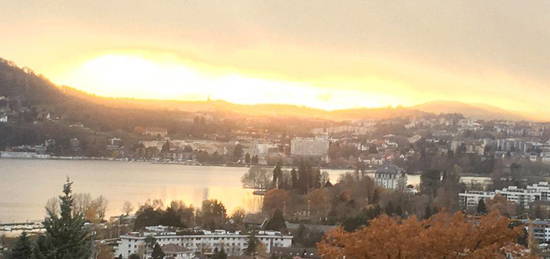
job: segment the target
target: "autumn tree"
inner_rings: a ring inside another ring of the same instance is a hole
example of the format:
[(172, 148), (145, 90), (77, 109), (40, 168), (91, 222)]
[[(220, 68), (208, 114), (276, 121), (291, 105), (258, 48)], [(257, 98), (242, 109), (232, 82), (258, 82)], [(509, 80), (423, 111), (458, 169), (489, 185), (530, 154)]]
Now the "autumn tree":
[(508, 217), (517, 216), (517, 206), (518, 206), (515, 202), (511, 201), (510, 201), (505, 197), (499, 194), (497, 194), (491, 199), (487, 200), (486, 207), (489, 211), (491, 211), (495, 210), (499, 212), (501, 214)]
[(404, 219), (392, 218), (384, 215), (370, 221), (368, 226), (353, 232), (346, 232), (341, 227), (329, 233), (318, 245), (319, 252), (323, 258), (383, 258), (504, 258), (501, 248), (514, 243), (521, 231), (521, 227), (509, 228), (510, 220), (506, 217), (502, 216), (497, 212), (493, 212), (480, 218), (478, 222), (471, 222), (460, 212), (453, 214), (443, 212), (437, 214), (426, 220), (418, 220), (414, 217)]
[(222, 228), (226, 221), (227, 216), (225, 207), (221, 201), (215, 200), (204, 200), (201, 209), (198, 216), (198, 220), (200, 221), (202, 226), (208, 229), (217, 229)]
[(308, 193), (306, 198), (309, 204), (309, 212), (311, 217), (321, 221), (324, 217), (325, 218), (330, 208), (331, 201), (329, 192), (325, 189), (316, 189)]
[(264, 195), (263, 204), (263, 211), (268, 214), (272, 214), (274, 211), (278, 209), (284, 212), (286, 209), (286, 207), (290, 201), (291, 196), (289, 192), (285, 190), (279, 189), (273, 189), (269, 191)]

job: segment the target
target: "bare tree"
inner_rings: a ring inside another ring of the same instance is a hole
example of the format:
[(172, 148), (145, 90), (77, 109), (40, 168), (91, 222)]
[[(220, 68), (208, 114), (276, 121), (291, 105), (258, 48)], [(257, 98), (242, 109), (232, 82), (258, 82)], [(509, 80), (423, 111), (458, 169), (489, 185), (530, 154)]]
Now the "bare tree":
[(60, 211), (58, 198), (56, 197), (52, 197), (46, 202), (45, 209), (47, 213), (49, 212), (53, 214), (59, 214)]
[(127, 201), (125, 201), (123, 205), (122, 212), (127, 216), (134, 211), (134, 208), (131, 202)]
[(90, 208), (92, 204), (92, 198), (91, 194), (87, 193), (76, 193), (73, 195), (74, 205), (74, 210), (73, 210), (75, 215), (78, 214), (86, 215), (90, 209)]

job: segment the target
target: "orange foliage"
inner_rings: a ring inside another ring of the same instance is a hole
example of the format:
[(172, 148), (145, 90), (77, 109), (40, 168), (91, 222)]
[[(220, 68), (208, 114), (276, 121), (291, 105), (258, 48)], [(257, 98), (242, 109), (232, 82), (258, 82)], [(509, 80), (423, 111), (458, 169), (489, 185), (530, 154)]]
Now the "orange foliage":
[(415, 217), (402, 220), (388, 217), (384, 215), (370, 221), (369, 226), (350, 233), (339, 228), (329, 233), (318, 245), (320, 253), (324, 258), (380, 258), (505, 258), (501, 248), (514, 242), (520, 233), (522, 227), (509, 228), (509, 219), (494, 212), (480, 218), (478, 222), (472, 223), (462, 213), (450, 214), (444, 212), (435, 215), (427, 220), (418, 221)]
[(263, 203), (264, 211), (271, 215), (276, 209), (279, 209), (284, 212), (285, 211), (285, 207), (289, 202), (291, 197), (289, 192), (285, 190), (279, 189), (272, 189), (267, 192), (264, 196)]

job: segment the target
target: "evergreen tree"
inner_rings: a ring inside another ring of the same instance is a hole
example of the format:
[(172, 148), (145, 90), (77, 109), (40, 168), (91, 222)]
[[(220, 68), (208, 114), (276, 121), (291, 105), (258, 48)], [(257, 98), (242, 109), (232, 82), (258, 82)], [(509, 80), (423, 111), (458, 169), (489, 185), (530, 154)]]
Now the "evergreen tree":
[(391, 201), (389, 202), (388, 203), (385, 208), (385, 212), (386, 214), (391, 216), (392, 215), (395, 213), (395, 210), (393, 205)]
[(278, 162), (275, 167), (273, 171), (273, 181), (272, 179), (273, 188), (277, 188), (277, 189), (281, 187), (282, 174), (281, 163), (282, 162)]
[(298, 179), (297, 172), (295, 168), (292, 168), (291, 173), (290, 171), (291, 175), (292, 185), (292, 189), (297, 189), (298, 187)]
[(227, 255), (223, 248), (222, 249), (218, 251), (216, 247), (213, 257), (211, 258), (214, 259), (227, 259)]
[(254, 165), (256, 165), (260, 162), (259, 161), (258, 155), (254, 155), (251, 159), (251, 163)]
[(26, 232), (23, 232), (19, 237), (16, 242), (13, 248), (9, 257), (7, 258), (14, 259), (30, 259), (32, 255), (32, 245), (30, 240)]
[(152, 255), (151, 255), (153, 259), (163, 259), (165, 255), (165, 254), (162, 250), (162, 249), (158, 243), (156, 243), (153, 249)]
[(89, 258), (91, 254), (91, 237), (89, 231), (84, 227), (85, 219), (81, 213), (73, 213), (72, 183), (68, 178), (63, 190), (64, 195), (59, 196), (60, 202), (60, 215), (48, 209), (48, 216), (43, 223), (46, 232), (38, 238), (34, 253), (35, 258), (40, 259), (44, 259), (49, 258), (58, 259)]
[(269, 220), (264, 227), (265, 230), (270, 230), (281, 231), (285, 229), (286, 229), (286, 225), (283, 213), (280, 209), (276, 209), (273, 215)]
[(480, 199), (478, 203), (477, 209), (477, 213), (481, 215), (483, 215), (487, 214), (487, 208), (485, 204), (484, 199)]
[(254, 232), (252, 232), (249, 236), (248, 245), (246, 249), (245, 250), (245, 255), (253, 256), (256, 254), (256, 250), (258, 246), (259, 241), (257, 239)]
[(429, 205), (428, 204), (425, 208), (424, 217), (424, 219), (429, 219), (433, 214), (433, 212)]
[(250, 165), (251, 161), (251, 157), (249, 153), (247, 152), (245, 155), (245, 163), (248, 165)]

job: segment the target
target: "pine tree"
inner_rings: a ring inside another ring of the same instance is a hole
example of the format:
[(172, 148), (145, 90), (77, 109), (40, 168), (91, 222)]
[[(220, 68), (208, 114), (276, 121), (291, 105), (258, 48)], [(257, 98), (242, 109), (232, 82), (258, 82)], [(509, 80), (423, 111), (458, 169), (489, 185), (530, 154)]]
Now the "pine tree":
[(258, 246), (258, 242), (259, 242), (256, 237), (254, 232), (252, 232), (249, 236), (248, 245), (246, 249), (245, 250), (245, 255), (253, 256), (256, 254), (256, 250)]
[(52, 258), (57, 259), (88, 258), (91, 254), (91, 237), (89, 231), (84, 227), (85, 221), (83, 215), (79, 213), (73, 215), (73, 210), (72, 183), (68, 178), (63, 190), (64, 195), (59, 196), (60, 202), (60, 215), (48, 209), (48, 215), (43, 224), (46, 232), (38, 238), (34, 253), (35, 258), (40, 259)]
[(281, 163), (282, 162), (278, 162), (275, 167), (273, 171), (273, 181), (272, 179), (273, 188), (277, 188), (277, 189), (281, 187), (282, 174)]
[(163, 259), (165, 255), (165, 254), (162, 250), (162, 249), (158, 243), (156, 243), (153, 249), (152, 255), (151, 255), (153, 259)]
[(32, 255), (32, 247), (31, 242), (26, 232), (23, 232), (19, 237), (16, 242), (11, 252), (10, 256), (7, 258), (14, 259), (30, 259)]
[(283, 213), (280, 209), (276, 209), (273, 215), (269, 220), (265, 226), (264, 229), (266, 230), (270, 230), (281, 231), (285, 229), (286, 229), (286, 225)]
[(487, 214), (487, 208), (485, 204), (484, 199), (480, 199), (478, 203), (477, 209), (477, 213), (481, 215)]
[(227, 259), (227, 255), (224, 250), (222, 247), (222, 249), (218, 251), (216, 247), (213, 257), (211, 258), (214, 259)]

